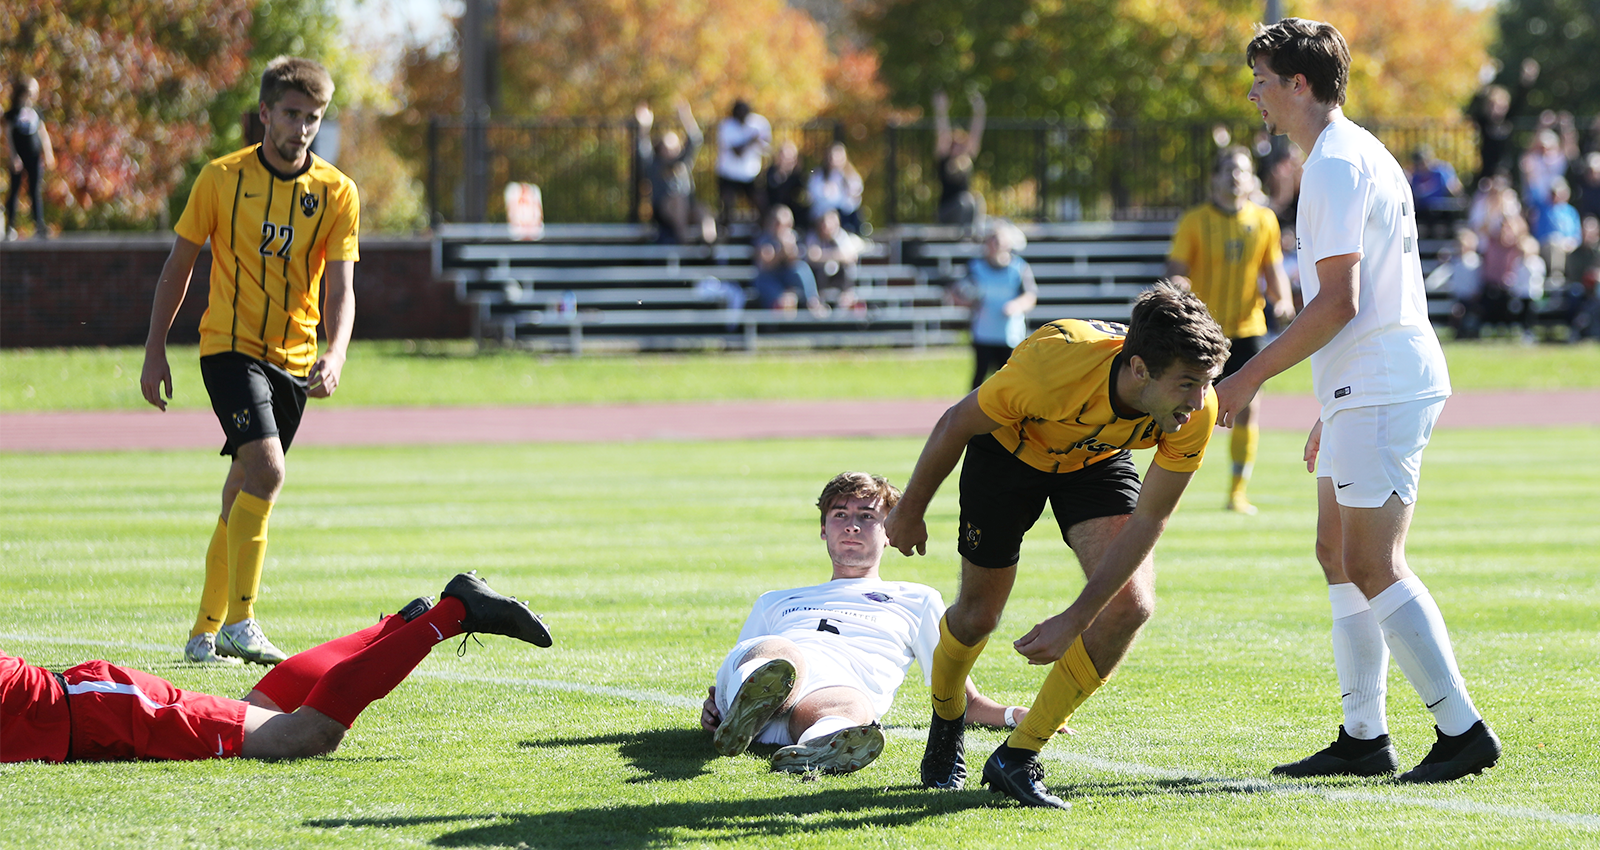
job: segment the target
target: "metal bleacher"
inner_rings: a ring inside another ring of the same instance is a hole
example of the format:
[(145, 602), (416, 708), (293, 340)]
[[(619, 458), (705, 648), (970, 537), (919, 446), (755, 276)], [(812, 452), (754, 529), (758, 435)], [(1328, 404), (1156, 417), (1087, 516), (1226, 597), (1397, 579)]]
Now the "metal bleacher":
[[(517, 241), (503, 224), (446, 225), (436, 231), (433, 247), (434, 273), (455, 283), (459, 299), (472, 306), (474, 339), (533, 349), (581, 354), (586, 350), (756, 350), (760, 348), (921, 347), (964, 342), (969, 311), (950, 302), (947, 285), (963, 276), (966, 263), (982, 250), (969, 233), (951, 226), (903, 225), (879, 230), (858, 268), (859, 307), (818, 318), (802, 310), (787, 315), (749, 305), (734, 310), (726, 299), (729, 287), (746, 287), (754, 274), (749, 229), (734, 231), (731, 242), (707, 246), (654, 244), (652, 227), (626, 224), (547, 224), (539, 241)], [(1135, 296), (1162, 276), (1174, 221), (1023, 223), (1028, 245), (1021, 253), (1032, 265), (1040, 301), (1029, 317), (1033, 327), (1061, 317), (1126, 321)], [(1422, 240), (1425, 273), (1432, 269), (1444, 240)], [(1438, 322), (1449, 316), (1450, 299), (1430, 293), (1430, 312)]]

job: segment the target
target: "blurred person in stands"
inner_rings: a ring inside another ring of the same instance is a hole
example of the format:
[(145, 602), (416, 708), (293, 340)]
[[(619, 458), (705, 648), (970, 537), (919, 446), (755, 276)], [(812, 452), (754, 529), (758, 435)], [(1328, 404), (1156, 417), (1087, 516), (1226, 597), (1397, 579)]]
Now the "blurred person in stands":
[(974, 369), (971, 387), (977, 389), (990, 374), (1005, 366), (1015, 347), (1028, 337), (1027, 313), (1037, 305), (1037, 287), (1031, 266), (1016, 253), (1025, 248), (1026, 240), (1019, 228), (1003, 219), (990, 222), (983, 242), (982, 255), (967, 262), (966, 277), (952, 290), (956, 300), (972, 308), (971, 334), (974, 357)]
[(1523, 234), (1517, 241), (1505, 286), (1509, 297), (1508, 311), (1521, 328), (1521, 340), (1527, 344), (1536, 341), (1535, 331), (1540, 308), (1544, 298), (1548, 267), (1540, 254), (1539, 241), (1529, 234)]
[(709, 244), (716, 241), (716, 226), (710, 215), (694, 197), (693, 166), (695, 157), (703, 141), (702, 133), (687, 102), (678, 97), (675, 109), (685, 136), (682, 140), (675, 132), (667, 131), (652, 143), (651, 134), (654, 116), (647, 104), (641, 102), (636, 108), (635, 119), (638, 126), (637, 153), (642, 171), (650, 182), (652, 217), (658, 228), (658, 242), (686, 244), (699, 241)]
[(975, 160), (980, 151), (986, 116), (986, 103), (977, 89), (970, 89), (968, 96), (971, 112), (971, 118), (967, 129), (952, 129), (949, 118), (949, 98), (942, 90), (934, 93), (932, 102), (935, 121), (935, 166), (940, 184), (940, 195), (936, 220), (941, 224), (953, 224), (975, 229), (982, 228), (985, 211), (983, 198), (971, 189)]
[(754, 258), (756, 274), (751, 283), (760, 306), (787, 314), (793, 314), (800, 298), (804, 298), (808, 310), (816, 317), (825, 317), (829, 311), (818, 292), (814, 275), (806, 262), (795, 230), (793, 213), (788, 207), (779, 205), (770, 210), (763, 230), (754, 243)]
[(1416, 205), (1419, 228), (1424, 236), (1449, 232), (1455, 214), (1462, 209), (1463, 188), (1454, 169), (1449, 163), (1435, 157), (1430, 147), (1423, 145), (1417, 147), (1412, 153), (1408, 177)]
[(55, 167), (55, 157), (49, 133), (36, 108), (40, 87), (36, 79), (24, 75), (13, 81), (11, 106), (0, 116), (0, 132), (9, 147), (10, 183), (5, 205), (4, 234), (6, 241), (18, 239), (18, 233), (15, 229), (17, 202), (23, 180), (28, 182), (35, 238), (48, 238), (49, 234), (44, 215), (43, 198), (43, 173)]
[(1552, 184), (1550, 202), (1538, 209), (1530, 224), (1531, 232), (1539, 244), (1541, 254), (1547, 265), (1551, 276), (1557, 280), (1564, 279), (1565, 256), (1577, 246), (1581, 238), (1581, 219), (1575, 207), (1569, 203), (1570, 191), (1566, 180), (1558, 178)]
[(805, 240), (805, 254), (814, 276), (822, 299), (840, 309), (849, 310), (865, 306), (856, 296), (857, 267), (864, 245), (862, 238), (842, 229), (837, 210), (824, 211)]
[(1499, 71), (1498, 65), (1486, 65), (1483, 72), (1484, 86), (1473, 97), (1466, 110), (1469, 118), (1478, 127), (1479, 137), (1480, 166), (1475, 183), (1511, 167), (1515, 158), (1512, 147), (1512, 136), (1515, 131), (1515, 120), (1519, 116), (1529, 90), (1537, 80), (1540, 70), (1538, 62), (1530, 58), (1522, 61), (1517, 85), (1513, 91), (1491, 82)]
[(1448, 289), (1454, 299), (1451, 316), (1451, 325), (1457, 339), (1470, 339), (1478, 337), (1479, 305), (1482, 288), (1482, 259), (1477, 250), (1479, 240), (1476, 232), (1468, 228), (1459, 228), (1451, 246), (1440, 252), (1440, 264), (1426, 278), (1426, 287), (1430, 292)]
[(721, 120), (717, 127), (718, 154), (715, 168), (718, 182), (721, 223), (725, 231), (741, 196), (758, 215), (765, 206), (760, 197), (757, 183), (762, 171), (762, 163), (772, 141), (770, 124), (766, 118), (754, 112), (745, 100), (739, 98), (731, 107), (729, 115)]
[(1600, 215), (1600, 152), (1590, 152), (1585, 155), (1569, 180), (1571, 192), (1571, 202), (1581, 218)]
[(1566, 256), (1565, 275), (1565, 298), (1566, 318), (1570, 329), (1569, 340), (1575, 342), (1582, 339), (1600, 337), (1600, 300), (1597, 296), (1597, 285), (1600, 281), (1600, 217), (1590, 216), (1582, 220), (1582, 241)]
[(807, 186), (811, 204), (811, 219), (814, 223), (829, 209), (837, 211), (842, 227), (851, 234), (862, 235), (864, 223), (860, 212), (864, 187), (863, 179), (849, 161), (846, 146), (837, 141), (830, 147), (821, 167), (811, 173)]
[(762, 215), (763, 221), (773, 206), (787, 206), (791, 211), (809, 207), (804, 198), (807, 176), (803, 169), (798, 148), (793, 141), (784, 141), (778, 148), (771, 162), (763, 173)]

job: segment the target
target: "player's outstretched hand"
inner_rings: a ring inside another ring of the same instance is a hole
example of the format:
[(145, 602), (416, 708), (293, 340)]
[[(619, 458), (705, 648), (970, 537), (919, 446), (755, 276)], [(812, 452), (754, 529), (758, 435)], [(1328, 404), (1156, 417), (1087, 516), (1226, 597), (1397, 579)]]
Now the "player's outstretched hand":
[(1036, 625), (1026, 634), (1014, 642), (1014, 648), (1034, 665), (1045, 665), (1052, 664), (1061, 659), (1083, 631), (1071, 623), (1066, 614), (1062, 612)]
[(906, 557), (914, 553), (921, 555), (925, 554), (928, 535), (926, 524), (922, 516), (909, 513), (903, 513), (898, 505), (890, 513), (884, 523), (886, 536), (890, 545)]
[(722, 719), (715, 700), (715, 686), (709, 686), (708, 695), (703, 705), (701, 718), (702, 728), (710, 732), (715, 732), (720, 725)]
[(140, 386), (143, 397), (151, 404), (164, 412), (173, 393), (170, 367), (164, 351), (156, 352), (147, 350), (141, 373)]
[(1217, 398), (1218, 413), (1216, 425), (1227, 428), (1232, 428), (1237, 414), (1249, 406), (1259, 388), (1241, 379), (1237, 372), (1216, 384), (1214, 388)]
[(1308, 472), (1315, 473), (1316, 469), (1316, 460), (1320, 450), (1320, 440), (1322, 428), (1320, 417), (1309, 433), (1304, 452), (1303, 458), (1306, 463)]

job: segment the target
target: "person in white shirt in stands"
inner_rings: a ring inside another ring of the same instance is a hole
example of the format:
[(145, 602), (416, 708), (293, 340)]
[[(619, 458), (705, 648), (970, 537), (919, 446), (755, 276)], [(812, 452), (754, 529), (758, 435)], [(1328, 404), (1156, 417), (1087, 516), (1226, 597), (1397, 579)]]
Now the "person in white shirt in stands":
[(1422, 454), (1450, 390), (1445, 359), (1428, 317), (1417, 240), (1415, 206), (1404, 171), (1381, 142), (1342, 114), (1351, 56), (1344, 37), (1328, 23), (1289, 18), (1257, 30), (1246, 51), (1254, 76), (1249, 98), (1258, 108), (1270, 133), (1285, 134), (1307, 153), (1296, 217), (1305, 308), (1278, 338), (1217, 387), (1219, 425), (1231, 427), (1265, 381), (1309, 356), (1322, 415), (1310, 432), (1304, 455), (1309, 470), (1316, 470), (1319, 508), (1316, 552), (1329, 585), (1335, 661), (1345, 719), (1334, 744), (1304, 759), (1275, 767), (1273, 773), (1286, 776), (1387, 775), (1398, 769), (1398, 756), (1388, 737), (1385, 694), (1390, 652), (1434, 718), (1438, 740), (1420, 764), (1398, 777), (1403, 782), (1442, 782), (1477, 773), (1496, 764), (1502, 747), (1467, 694), (1439, 608), (1405, 559), (1404, 546), (1417, 494)]
[(762, 210), (767, 206), (757, 191), (757, 180), (762, 172), (763, 159), (770, 147), (772, 138), (770, 124), (766, 118), (753, 112), (747, 102), (741, 99), (735, 102), (728, 115), (717, 126), (718, 154), (715, 167), (721, 204), (720, 223), (725, 234), (739, 196), (743, 195), (753, 210)]
[[(882, 477), (860, 472), (844, 472), (830, 480), (820, 496), (821, 534), (832, 562), (832, 580), (816, 586), (767, 592), (758, 599), (732, 651), (726, 656), (702, 708), (702, 727), (714, 733), (714, 744), (722, 755), (737, 756), (753, 742), (784, 745), (771, 757), (772, 769), (793, 772), (852, 773), (879, 756), (885, 743), (879, 720), (887, 711), (913, 660), (928, 676), (945, 606), (939, 591), (929, 586), (880, 579), (879, 565), (887, 543), (882, 523), (902, 493)], [(1012, 728), (1027, 714), (1027, 708), (1001, 705), (980, 694), (968, 678), (969, 721)]]

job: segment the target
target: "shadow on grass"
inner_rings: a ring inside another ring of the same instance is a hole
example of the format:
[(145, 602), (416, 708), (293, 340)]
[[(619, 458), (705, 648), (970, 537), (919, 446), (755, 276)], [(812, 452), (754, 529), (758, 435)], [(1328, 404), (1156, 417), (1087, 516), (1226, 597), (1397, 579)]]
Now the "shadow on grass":
[(698, 801), (589, 808), (536, 814), (491, 814), (360, 819), (319, 819), (304, 822), (310, 828), (400, 828), (474, 820), (495, 821), (438, 835), (431, 844), (444, 847), (476, 846), (550, 848), (657, 848), (688, 842), (713, 844), (759, 838), (799, 840), (826, 831), (906, 827), (931, 817), (988, 804), (992, 795), (968, 792), (936, 793), (908, 786), (876, 790), (853, 788), (783, 796), (710, 802)]
[(519, 746), (526, 749), (558, 749), (615, 746), (632, 767), (645, 772), (645, 776), (628, 778), (628, 783), (689, 780), (708, 773), (707, 764), (720, 757), (712, 746), (708, 734), (697, 728), (673, 728), (577, 738), (560, 738), (522, 741)]

